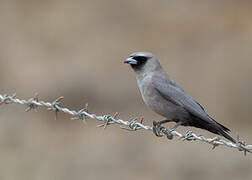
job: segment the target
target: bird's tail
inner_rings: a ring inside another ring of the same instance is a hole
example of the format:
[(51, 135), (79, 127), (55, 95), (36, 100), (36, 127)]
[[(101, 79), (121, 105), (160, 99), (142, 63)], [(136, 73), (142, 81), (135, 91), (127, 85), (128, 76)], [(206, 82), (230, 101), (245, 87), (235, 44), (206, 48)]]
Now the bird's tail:
[(229, 135), (226, 133), (230, 132), (230, 129), (217, 122), (213, 119), (211, 118), (214, 122), (215, 122), (220, 126), (219, 135), (221, 135), (230, 140), (231, 142), (236, 143), (236, 140), (235, 140)]
[(218, 133), (218, 134), (223, 136), (229, 140), (234, 143), (236, 143), (236, 140), (234, 139), (223, 130), (220, 130)]
[(227, 134), (230, 130), (226, 127), (224, 126), (212, 119), (215, 122), (211, 123), (207, 122), (199, 118), (194, 116), (192, 123), (192, 127), (193, 126), (203, 129), (207, 130), (215, 134), (221, 135), (222, 136), (226, 138), (231, 141), (231, 142), (236, 143), (236, 140), (232, 138), (229, 134)]

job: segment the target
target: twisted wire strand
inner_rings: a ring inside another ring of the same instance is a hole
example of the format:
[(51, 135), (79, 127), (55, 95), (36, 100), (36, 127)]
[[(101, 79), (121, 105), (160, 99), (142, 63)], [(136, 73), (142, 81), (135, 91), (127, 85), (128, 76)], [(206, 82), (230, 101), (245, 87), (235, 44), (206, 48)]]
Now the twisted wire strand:
[[(109, 125), (114, 124), (119, 124), (121, 128), (132, 131), (142, 130), (153, 131), (153, 127), (148, 126), (143, 124), (143, 117), (139, 122), (137, 118), (133, 119), (134, 120), (127, 121), (117, 118), (118, 114), (110, 115), (103, 115), (97, 116), (99, 115), (89, 113), (87, 109), (87, 104), (86, 107), (78, 111), (74, 110), (71, 110), (67, 108), (62, 106), (61, 102), (63, 99), (63, 97), (58, 97), (55, 101), (51, 102), (38, 101), (38, 94), (36, 94), (34, 98), (31, 98), (27, 100), (24, 100), (16, 98), (16, 94), (10, 95), (4, 94), (0, 94), (0, 104), (20, 104), (28, 106), (25, 110), (27, 112), (33, 109), (37, 111), (38, 107), (44, 107), (51, 111), (55, 111), (55, 116), (57, 119), (57, 113), (60, 112), (68, 114), (74, 117), (69, 120), (82, 120), (83, 123), (85, 123), (87, 118), (104, 122), (96, 127), (101, 127), (105, 128)], [(196, 140), (207, 143), (213, 146), (213, 150), (216, 147), (221, 145), (224, 146), (237, 149), (245, 153), (244, 154), (245, 156), (247, 152), (252, 153), (252, 145), (248, 145), (237, 136), (237, 143), (233, 143), (222, 139), (220, 137), (208, 138), (201, 135), (196, 134), (191, 131), (187, 131), (183, 133), (178, 133), (180, 132), (174, 131), (170, 132), (168, 128), (160, 127), (159, 132), (162, 135), (166, 135), (168, 139), (172, 139), (174, 135), (178, 137), (182, 140), (192, 141), (196, 141)]]

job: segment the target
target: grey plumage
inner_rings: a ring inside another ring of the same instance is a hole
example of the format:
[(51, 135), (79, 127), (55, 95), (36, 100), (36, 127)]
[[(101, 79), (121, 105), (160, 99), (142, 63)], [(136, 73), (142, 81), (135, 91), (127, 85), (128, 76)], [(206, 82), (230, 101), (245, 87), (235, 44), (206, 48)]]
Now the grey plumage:
[(155, 112), (166, 118), (166, 120), (160, 122), (163, 123), (172, 121), (177, 123), (174, 129), (179, 125), (188, 126), (193, 126), (199, 128), (204, 129), (216, 134), (221, 135), (233, 142), (236, 142), (231, 136), (227, 134), (230, 130), (213, 119), (206, 113), (203, 107), (190, 96), (174, 81), (168, 76), (162, 68), (157, 58), (152, 53), (146, 52), (138, 52), (130, 55), (124, 62), (130, 64), (133, 69), (136, 73), (138, 86), (140, 90), (143, 99), (146, 105), (150, 107)]

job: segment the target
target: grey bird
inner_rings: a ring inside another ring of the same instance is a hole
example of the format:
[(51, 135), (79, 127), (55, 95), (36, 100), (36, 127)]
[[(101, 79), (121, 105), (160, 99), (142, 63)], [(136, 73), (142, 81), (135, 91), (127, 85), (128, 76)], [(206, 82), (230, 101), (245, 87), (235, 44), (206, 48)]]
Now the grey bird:
[(176, 122), (176, 125), (169, 130), (172, 131), (176, 129), (179, 125), (187, 126), (191, 126), (203, 129), (219, 135), (223, 136), (234, 143), (237, 143), (231, 136), (227, 134), (230, 130), (226, 127), (217, 122), (207, 114), (202, 106), (190, 96), (174, 81), (170, 78), (162, 68), (156, 56), (151, 53), (147, 52), (137, 52), (130, 55), (124, 62), (125, 63), (130, 64), (136, 74), (137, 83), (141, 93), (144, 102), (148, 106), (155, 112), (160, 115), (166, 118), (165, 120), (157, 122), (153, 120), (153, 132), (158, 136), (160, 135), (158, 131), (158, 127), (161, 127), (161, 124), (169, 122)]

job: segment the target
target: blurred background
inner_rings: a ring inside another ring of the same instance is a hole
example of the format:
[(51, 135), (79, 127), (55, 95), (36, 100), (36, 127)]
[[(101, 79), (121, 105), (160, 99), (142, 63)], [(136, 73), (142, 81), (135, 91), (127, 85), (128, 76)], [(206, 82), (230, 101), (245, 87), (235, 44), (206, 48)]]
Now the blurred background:
[[(100, 115), (120, 112), (120, 118), (126, 120), (135, 117), (145, 116), (145, 124), (151, 125), (151, 120), (161, 120), (162, 118), (151, 111), (143, 103), (136, 85), (135, 74), (123, 61), (129, 54), (138, 51), (149, 51), (157, 55), (168, 74), (180, 84), (185, 90), (205, 107), (208, 113), (218, 121), (231, 129), (234, 137), (238, 134), (249, 143), (252, 143), (251, 121), (252, 63), (252, 2), (247, 0), (240, 1), (230, 0), (193, 0), (126, 0), (71, 0), (0, 0), (0, 94), (17, 92), (18, 97), (28, 99), (38, 92), (41, 100), (52, 101), (61, 96), (65, 96), (64, 105), (77, 110), (89, 103), (89, 111)], [(58, 120), (54, 121), (54, 114), (42, 109), (37, 112), (24, 113), (24, 106), (6, 105), (0, 106), (0, 179), (38, 180), (53, 179), (84, 179), (88, 180), (99, 179), (137, 179), (141, 180), (162, 179), (186, 180), (209, 179), (252, 180), (252, 155), (245, 157), (234, 149), (219, 147), (212, 151), (209, 145), (198, 142), (169, 141), (165, 138), (158, 138), (149, 132), (142, 131), (136, 132), (125, 131), (116, 126), (110, 126), (106, 130), (96, 128), (99, 122), (88, 120), (85, 126), (79, 121), (69, 121), (69, 116), (60, 113)], [(195, 132), (211, 138), (215, 135), (190, 127)], [(183, 132), (187, 128), (180, 127), (178, 131)]]

